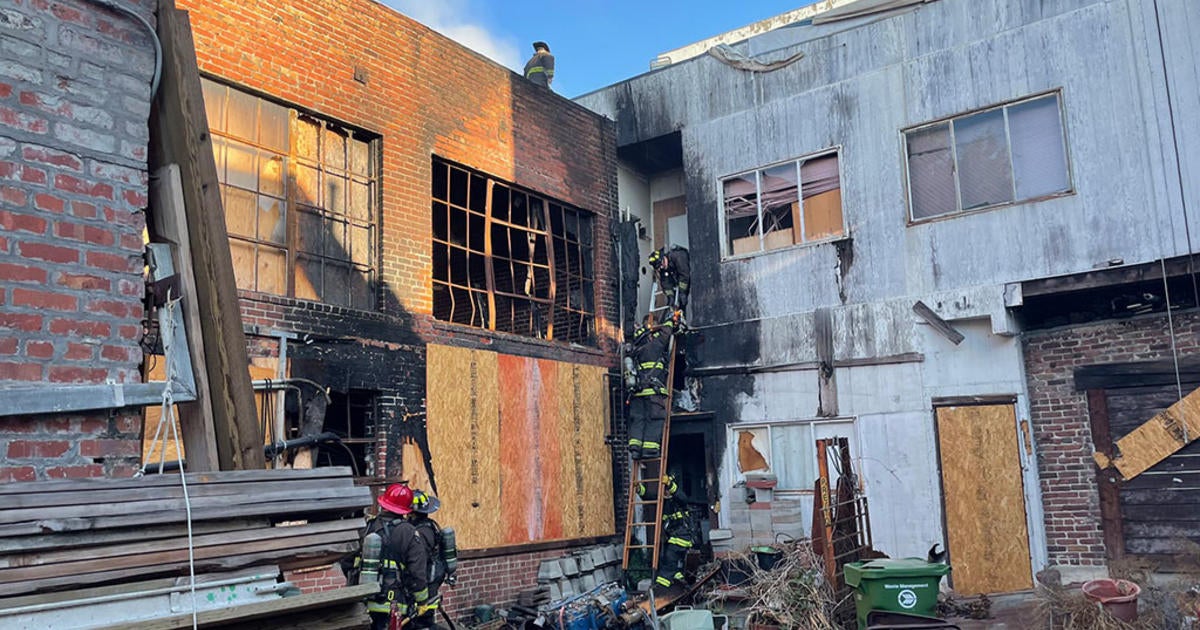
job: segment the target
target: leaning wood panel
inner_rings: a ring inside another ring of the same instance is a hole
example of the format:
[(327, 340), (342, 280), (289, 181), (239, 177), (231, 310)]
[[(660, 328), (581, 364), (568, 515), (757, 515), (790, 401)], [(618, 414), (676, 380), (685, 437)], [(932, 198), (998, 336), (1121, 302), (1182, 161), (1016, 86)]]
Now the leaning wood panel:
[(527, 358), (501, 354), (497, 356), (498, 370), (498, 391), (505, 393), (499, 400), (499, 436), (498, 451), (501, 500), (507, 508), (500, 513), (502, 536), (500, 543), (509, 545), (531, 542), (542, 538), (542, 522), (539, 496), (544, 494), (541, 475), (537, 465), (536, 451), (541, 448), (537, 427), (541, 384), (536, 371), (536, 361)]
[(936, 412), (941, 461), (948, 548), (953, 569), (953, 586), (962, 595), (1011, 592), (1032, 587), (1028, 535), (1014, 410), (1011, 405), (938, 407)]
[(1126, 481), (1136, 477), (1200, 437), (1200, 388), (1188, 394), (1165, 410), (1157, 414), (1133, 431), (1116, 441), (1115, 447), (1119, 454), (1110, 460), (1104, 453), (1094, 453), (1094, 459), (1101, 468), (1116, 467)]
[(211, 395), (217, 456), (222, 470), (264, 468), (263, 439), (257, 423), (248, 366), (249, 362), (219, 186), (188, 13), (176, 10), (174, 0), (160, 0), (157, 18), (163, 53), (162, 78), (151, 116), (151, 152), (158, 165), (179, 164), (196, 287), (195, 299), (200, 312), (201, 334), (205, 341), (204, 363)]
[(497, 357), (495, 353), (430, 344), (427, 350), (427, 424), (431, 455), (442, 506), (439, 522), (453, 525), (458, 535), (460, 549), (474, 549), (502, 545), (500, 514), (509, 507), (502, 504), (500, 496), (500, 470), (497, 452), (500, 441), (499, 428)]

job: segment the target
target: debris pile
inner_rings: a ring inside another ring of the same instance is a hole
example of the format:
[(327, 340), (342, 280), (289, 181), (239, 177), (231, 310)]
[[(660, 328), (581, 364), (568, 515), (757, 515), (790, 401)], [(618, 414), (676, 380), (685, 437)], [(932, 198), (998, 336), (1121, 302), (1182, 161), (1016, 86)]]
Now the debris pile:
[[(831, 584), (825, 579), (823, 560), (814, 553), (808, 540), (803, 540), (782, 547), (773, 565), (764, 571), (751, 553), (734, 554), (729, 559), (730, 565), (738, 569), (748, 569), (749, 579), (739, 587), (745, 592), (747, 605), (744, 611), (748, 618), (762, 624), (775, 624), (783, 628), (804, 628), (812, 630), (837, 630), (842, 626), (837, 623), (838, 611), (851, 601), (849, 596), (839, 598)], [(720, 597), (720, 593), (716, 591), (709, 594), (710, 602)]]

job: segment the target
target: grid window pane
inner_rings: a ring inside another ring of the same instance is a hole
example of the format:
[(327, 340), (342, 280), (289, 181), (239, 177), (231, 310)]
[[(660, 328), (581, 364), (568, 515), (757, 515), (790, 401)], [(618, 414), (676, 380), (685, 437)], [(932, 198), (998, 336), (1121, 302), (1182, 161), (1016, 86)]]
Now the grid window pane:
[(937, 216), (954, 212), (957, 206), (957, 196), (954, 179), (953, 155), (950, 146), (949, 124), (945, 124), (906, 134), (913, 219), (919, 219)]
[(514, 334), (579, 343), (594, 343), (594, 285), (590, 277), (593, 261), (583, 259), (594, 254), (580, 242), (590, 242), (594, 224), (592, 215), (520, 190), (482, 174), (434, 159), (431, 186), (433, 287), (434, 315), (437, 319)]

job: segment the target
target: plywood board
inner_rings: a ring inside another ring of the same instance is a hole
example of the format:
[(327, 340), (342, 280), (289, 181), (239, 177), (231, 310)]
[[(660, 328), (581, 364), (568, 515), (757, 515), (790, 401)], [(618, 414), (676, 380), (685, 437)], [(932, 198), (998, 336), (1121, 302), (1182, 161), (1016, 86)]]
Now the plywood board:
[(1120, 455), (1110, 460), (1104, 453), (1094, 453), (1094, 458), (1101, 469), (1114, 465), (1126, 481), (1139, 475), (1200, 437), (1200, 389), (1196, 389), (1163, 411), (1155, 415), (1143, 424), (1117, 441), (1115, 446)]
[(842, 202), (839, 188), (805, 198), (803, 202), (805, 217), (804, 227), (805, 231), (805, 241), (811, 241), (823, 239), (843, 234)]
[(962, 595), (1010, 592), (1032, 588), (1029, 545), (1014, 406), (1008, 404), (938, 407), (936, 413), (941, 462), (948, 549), (953, 570), (952, 579), (955, 590)]
[(508, 507), (501, 500), (500, 470), (498, 448), (500, 443), (498, 398), (497, 353), (430, 344), (427, 351), (427, 404), (428, 432), (432, 465), (438, 480), (441, 507), (439, 523), (456, 528), (460, 549), (479, 548), (501, 544), (501, 515)]
[(610, 450), (604, 441), (607, 425), (603, 368), (479, 351), (430, 345), (428, 353), (427, 405), (429, 442), (443, 506), (438, 521), (457, 529), (460, 548), (473, 549), (614, 534)]

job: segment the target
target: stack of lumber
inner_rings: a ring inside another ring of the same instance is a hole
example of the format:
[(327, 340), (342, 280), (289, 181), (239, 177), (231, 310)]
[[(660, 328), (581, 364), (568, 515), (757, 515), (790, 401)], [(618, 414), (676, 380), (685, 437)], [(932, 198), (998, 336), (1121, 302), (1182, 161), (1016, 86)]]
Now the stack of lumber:
[[(38, 605), (40, 593), (45, 601), (64, 599), (63, 591), (77, 591), (190, 574), (187, 511), (179, 474), (127, 479), (96, 479), (0, 484), (0, 616), (7, 607)], [(327, 565), (358, 549), (362, 510), (373, 501), (368, 488), (355, 486), (348, 468), (319, 468), (308, 470), (271, 470), (188, 473), (186, 478), (192, 523), (192, 548), (196, 575), (265, 566), (287, 570)], [(226, 622), (236, 620), (236, 614), (226, 610)]]

